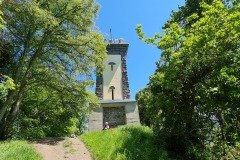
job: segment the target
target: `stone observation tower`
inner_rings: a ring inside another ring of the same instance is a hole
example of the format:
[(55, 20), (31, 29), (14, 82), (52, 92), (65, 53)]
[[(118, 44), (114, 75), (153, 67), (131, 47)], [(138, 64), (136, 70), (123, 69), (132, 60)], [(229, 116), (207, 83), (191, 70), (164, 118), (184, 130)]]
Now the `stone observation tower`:
[(100, 108), (96, 108), (90, 113), (89, 120), (89, 131), (95, 131), (102, 130), (104, 122), (109, 122), (110, 128), (113, 128), (120, 125), (131, 124), (135, 123), (139, 124), (140, 122), (139, 118), (138, 107), (136, 101), (130, 99), (130, 93), (128, 79), (126, 62), (126, 58), (129, 44), (124, 43), (123, 39), (111, 41), (109, 41), (109, 45), (107, 47), (108, 52), (107, 57), (104, 61), (105, 69), (100, 76), (97, 76), (96, 83), (96, 94), (99, 98)]

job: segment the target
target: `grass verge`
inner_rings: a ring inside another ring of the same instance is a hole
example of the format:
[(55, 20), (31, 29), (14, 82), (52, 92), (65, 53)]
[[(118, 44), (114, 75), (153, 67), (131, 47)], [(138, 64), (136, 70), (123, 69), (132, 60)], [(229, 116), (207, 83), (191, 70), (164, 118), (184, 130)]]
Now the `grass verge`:
[(127, 126), (122, 126), (114, 129), (88, 133), (79, 137), (84, 141), (95, 160), (150, 160), (148, 159), (155, 160), (160, 160), (158, 159), (164, 160), (168, 159), (167, 154), (163, 149), (156, 146), (154, 142), (154, 136), (152, 131), (150, 128), (138, 125), (125, 125)]
[(42, 158), (36, 151), (32, 145), (25, 141), (4, 141), (0, 142), (0, 159), (3, 160), (38, 160), (42, 160)]

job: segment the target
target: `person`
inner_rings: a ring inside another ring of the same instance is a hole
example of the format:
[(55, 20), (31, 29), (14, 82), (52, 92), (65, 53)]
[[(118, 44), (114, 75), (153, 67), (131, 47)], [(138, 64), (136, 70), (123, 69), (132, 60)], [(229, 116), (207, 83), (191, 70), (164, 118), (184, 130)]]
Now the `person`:
[(76, 138), (75, 134), (73, 132), (71, 135), (71, 138)]
[(103, 129), (103, 130), (107, 130), (110, 129), (108, 122), (105, 122)]

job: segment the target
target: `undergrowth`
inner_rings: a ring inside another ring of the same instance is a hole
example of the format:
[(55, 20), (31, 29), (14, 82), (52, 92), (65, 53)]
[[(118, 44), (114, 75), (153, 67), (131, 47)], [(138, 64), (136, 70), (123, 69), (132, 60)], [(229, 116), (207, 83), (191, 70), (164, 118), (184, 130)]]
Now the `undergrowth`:
[(155, 160), (164, 160), (168, 159), (167, 154), (164, 149), (155, 145), (154, 140), (154, 136), (152, 131), (150, 128), (138, 125), (126, 125), (113, 129), (95, 132), (90, 132), (79, 137), (84, 141), (95, 160), (150, 160), (148, 159)]
[(37, 160), (41, 160), (42, 158), (35, 150), (33, 146), (27, 142), (25, 141), (2, 141), (4, 142), (0, 142), (0, 159), (3, 160)]

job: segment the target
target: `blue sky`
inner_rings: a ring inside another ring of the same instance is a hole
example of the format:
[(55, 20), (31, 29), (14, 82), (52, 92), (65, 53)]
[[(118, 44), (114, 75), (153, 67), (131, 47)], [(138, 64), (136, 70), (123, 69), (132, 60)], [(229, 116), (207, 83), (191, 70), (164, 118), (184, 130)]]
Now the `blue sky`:
[(155, 62), (159, 60), (161, 51), (155, 47), (146, 44), (140, 40), (139, 40), (135, 30), (136, 24), (142, 24), (144, 31), (148, 37), (152, 37), (156, 32), (163, 33), (162, 27), (169, 18), (172, 10), (176, 11), (178, 7), (184, 5), (184, 0), (121, 0), (96, 0), (101, 6), (98, 17), (95, 21), (100, 30), (105, 36), (106, 40), (110, 38), (109, 33), (111, 27), (112, 31), (112, 38), (117, 39), (124, 38), (125, 43), (129, 43), (129, 47), (127, 59), (127, 63), (129, 83), (130, 87), (131, 99), (135, 99), (135, 95), (140, 89), (144, 88), (149, 81), (149, 76), (153, 74), (156, 68)]

